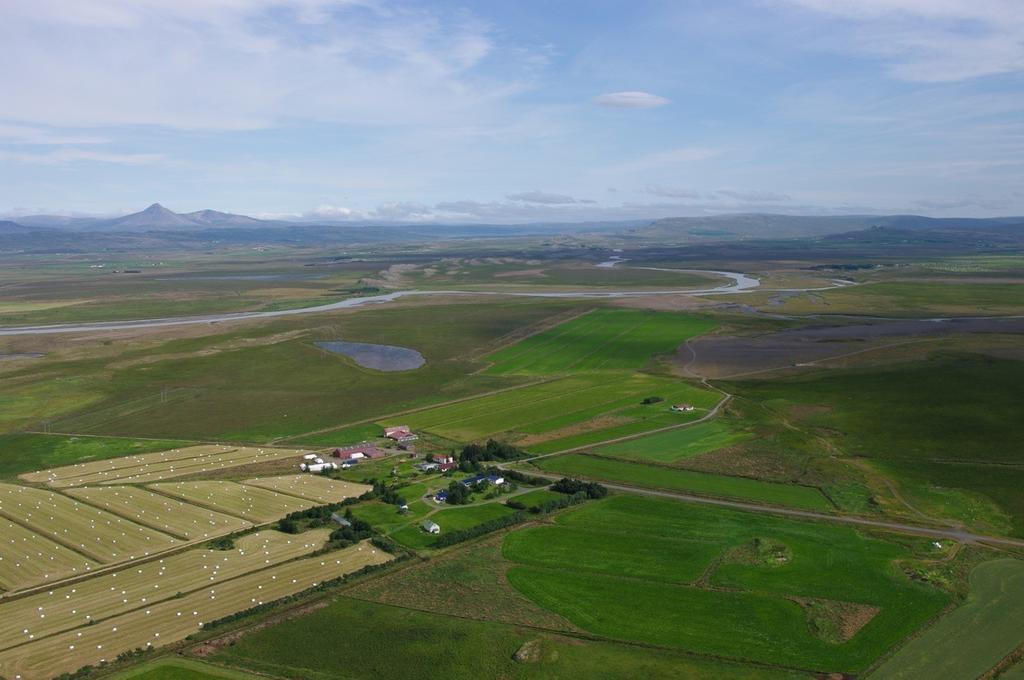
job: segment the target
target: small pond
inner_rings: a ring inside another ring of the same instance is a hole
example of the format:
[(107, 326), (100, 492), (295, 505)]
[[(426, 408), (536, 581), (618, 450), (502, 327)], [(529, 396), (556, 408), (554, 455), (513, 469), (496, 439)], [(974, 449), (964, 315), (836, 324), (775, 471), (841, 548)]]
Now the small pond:
[(352, 359), (360, 366), (382, 371), (403, 371), (416, 369), (424, 365), (425, 359), (418, 351), (403, 347), (377, 344), (342, 341), (324, 341), (313, 343), (318, 347), (333, 353), (344, 355)]

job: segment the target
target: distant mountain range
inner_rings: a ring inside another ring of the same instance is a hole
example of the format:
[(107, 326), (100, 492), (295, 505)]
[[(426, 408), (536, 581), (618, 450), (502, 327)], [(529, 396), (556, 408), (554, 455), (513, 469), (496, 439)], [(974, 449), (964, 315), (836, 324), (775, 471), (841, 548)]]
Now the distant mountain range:
[(756, 240), (818, 239), (876, 242), (940, 238), (949, 244), (959, 239), (972, 243), (1024, 243), (1024, 217), (984, 218), (934, 218), (912, 215), (886, 215), (797, 216), (776, 214), (736, 214), (611, 222), (539, 223), (513, 225), (477, 224), (422, 224), (371, 222), (320, 223), (267, 220), (213, 210), (176, 213), (155, 202), (143, 211), (111, 218), (34, 215), (0, 221), (0, 250), (31, 252), (70, 252), (172, 248), (207, 248), (215, 245), (257, 243), (291, 245), (329, 245), (416, 242), (456, 239), (512, 238), (519, 236), (554, 237), (587, 237), (605, 245), (638, 246), (654, 244), (688, 245)]

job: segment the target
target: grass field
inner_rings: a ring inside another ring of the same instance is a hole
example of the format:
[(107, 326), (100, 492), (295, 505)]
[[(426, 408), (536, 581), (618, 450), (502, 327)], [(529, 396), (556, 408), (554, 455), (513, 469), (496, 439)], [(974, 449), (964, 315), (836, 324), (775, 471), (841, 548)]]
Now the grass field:
[(173, 482), (154, 484), (148, 487), (158, 492), (226, 514), (242, 518), (257, 523), (268, 522), (282, 517), (290, 513), (316, 505), (318, 503), (264, 489), (242, 485), (227, 481), (198, 481), (194, 482)]
[(200, 628), (203, 621), (209, 621), (298, 592), (324, 581), (358, 570), (364, 566), (388, 561), (391, 556), (365, 543), (325, 555), (294, 561), (240, 577), (188, 595), (108, 619), (99, 624), (65, 632), (0, 652), (0, 673), (7, 677), (46, 678), (115, 657), (120, 652), (150, 646), (157, 647), (179, 641)]
[(641, 400), (652, 395), (663, 395), (667, 400), (688, 401), (701, 408), (709, 408), (717, 402), (719, 395), (678, 380), (638, 373), (614, 373), (610, 374), (587, 374), (560, 379), (403, 416), (383, 423), (390, 424), (400, 423), (458, 441), (473, 441), (500, 434), (505, 438), (522, 439), (520, 445), (539, 451), (545, 441), (564, 442), (569, 438), (582, 436), (602, 440), (624, 427), (641, 432), (697, 416), (693, 414), (672, 414), (664, 403), (641, 407)]
[(493, 365), (487, 372), (495, 374), (520, 374), (547, 375), (596, 370), (634, 370), (645, 366), (654, 355), (670, 352), (688, 339), (711, 329), (715, 325), (711, 320), (681, 314), (615, 309), (599, 309), (525, 339), (488, 356)]
[(251, 527), (250, 523), (244, 520), (173, 499), (141, 488), (122, 486), (90, 487), (70, 489), (65, 492), (69, 496), (103, 509), (137, 523), (166, 533), (183, 540), (192, 540), (216, 537)]
[(409, 500), (409, 510), (405, 513), (401, 513), (396, 505), (392, 505), (381, 502), (365, 502), (352, 507), (353, 516), (369, 523), (380, 532), (388, 533), (402, 526), (421, 519), (433, 509), (421, 500)]
[(1020, 314), (1024, 309), (1024, 286), (1020, 283), (970, 283), (958, 281), (930, 282), (892, 281), (825, 291), (814, 297), (800, 296), (788, 299), (780, 306), (772, 306), (773, 312), (805, 314), (809, 313), (860, 314), (867, 310), (876, 315), (933, 316), (940, 314), (953, 315), (987, 315)]
[(916, 678), (937, 677), (968, 680), (980, 677), (1024, 641), (1024, 632), (1019, 625), (1024, 618), (1024, 560), (1004, 559), (983, 563), (974, 568), (970, 576), (970, 593), (967, 602), (917, 636), (869, 676), (878, 680), (908, 680)]
[(1024, 445), (1024, 432), (1019, 426), (1019, 390), (1024, 381), (1024, 362), (969, 355), (939, 355), (932, 359), (882, 368), (839, 371), (785, 380), (735, 383), (730, 390), (756, 400), (828, 439), (844, 454), (866, 458), (901, 482), (901, 494), (930, 515), (951, 517), (988, 532), (1024, 535), (1024, 494), (1019, 493), (1024, 475), (1018, 467)]
[(109, 563), (137, 558), (175, 545), (178, 541), (169, 535), (140, 525), (118, 516), (53, 492), (32, 488), (0, 484), (0, 513), (20, 524), (99, 562)]
[(737, 443), (750, 438), (752, 434), (734, 428), (718, 419), (688, 427), (595, 448), (594, 452), (600, 455), (630, 460), (666, 463), (673, 463)]
[[(175, 438), (187, 433), (190, 438), (242, 442), (265, 442), (347, 424), (514, 385), (524, 378), (477, 374), (483, 365), (477, 357), (502, 337), (576, 306), (572, 301), (502, 300), (500, 304), (461, 300), (453, 305), (427, 301), (415, 307), (380, 307), (349, 314), (329, 314), (277, 319), (265, 323), (224, 326), (220, 333), (166, 340), (158, 338), (126, 344), (115, 362), (98, 347), (76, 355), (49, 357), (6, 373), (0, 388), (0, 405), (11, 412), (11, 428), (51, 421), (55, 431), (135, 437)], [(359, 342), (399, 344), (421, 351), (428, 363), (415, 371), (386, 373), (366, 370), (320, 351), (312, 342), (339, 338)], [(4, 431), (4, 414), (0, 412), (0, 432)]]
[(191, 659), (175, 657), (165, 657), (149, 663), (143, 664), (130, 670), (111, 676), (114, 680), (250, 680), (252, 676), (244, 672), (223, 668)]
[(45, 468), (55, 468), (93, 460), (114, 458), (170, 449), (184, 445), (178, 440), (140, 440), (128, 438), (97, 437), (33, 434), (0, 434), (0, 478), (7, 478)]
[[(454, 680), (587, 677), (596, 678), (687, 678), (691, 680), (772, 680), (805, 676), (795, 673), (690, 657), (659, 649), (640, 649), (616, 643), (567, 638), (514, 626), (463, 619), (344, 598), (340, 598), (327, 607), (303, 618), (290, 620), (243, 637), (237, 644), (222, 648), (214, 659), (256, 671), (306, 680), (323, 680), (340, 677), (379, 678), (419, 678), (427, 668), (431, 674)], [(319, 631), (344, 630), (349, 644), (324, 645), (315, 656), (308, 653), (307, 641)], [(516, 651), (532, 640), (538, 649), (536, 662), (518, 663), (512, 658)]]
[(570, 454), (542, 459), (536, 463), (543, 471), (644, 487), (753, 501), (783, 506), (827, 511), (833, 507), (817, 488), (763, 481), (748, 478), (711, 474), (614, 460), (581, 454)]
[(323, 546), (330, 534), (330, 529), (318, 529), (295, 536), (269, 530), (247, 535), (236, 540), (232, 550), (191, 549), (159, 560), (125, 568), (0, 604), (0, 649), (6, 649), (51, 635), (155, 605), (165, 601), (179, 599), (182, 594), (218, 585), (245, 574), (307, 555)]
[(51, 540), (34, 531), (12, 522), (4, 518), (0, 518), (0, 589), (8, 591), (89, 571), (98, 565), (96, 561)]
[(332, 479), (323, 476), (312, 474), (299, 474), (294, 475), (248, 479), (241, 483), (245, 485), (266, 489), (315, 502), (322, 505), (339, 502), (350, 497), (357, 497), (370, 490), (371, 486)]
[[(441, 528), (441, 535), (451, 532), (470, 528), (490, 520), (513, 514), (515, 511), (501, 503), (487, 503), (478, 505), (448, 508), (437, 512), (429, 516), (430, 520), (436, 522)], [(422, 549), (431, 547), (438, 537), (429, 534), (422, 529), (418, 520), (413, 523), (391, 534), (391, 538), (413, 549)]]
[(229, 468), (294, 457), (298, 459), (304, 452), (300, 450), (216, 445), (203, 445), (121, 458), (97, 461), (25, 474), (20, 477), (26, 481), (43, 482), (58, 488), (90, 484), (133, 483), (146, 483)]
[[(913, 556), (902, 545), (867, 537), (847, 528), (632, 496), (617, 496), (560, 514), (555, 527), (527, 528), (506, 536), (504, 555), (522, 565), (509, 570), (509, 582), (533, 601), (561, 615), (590, 633), (712, 655), (814, 670), (856, 672), (864, 669), (883, 652), (941, 610), (949, 598), (943, 591), (914, 583), (894, 568), (895, 561)], [(857, 626), (848, 640), (839, 645), (814, 632), (811, 602), (830, 608), (845, 602), (862, 617), (846, 622)], [(763, 555), (750, 547), (769, 543), (778, 549)]]

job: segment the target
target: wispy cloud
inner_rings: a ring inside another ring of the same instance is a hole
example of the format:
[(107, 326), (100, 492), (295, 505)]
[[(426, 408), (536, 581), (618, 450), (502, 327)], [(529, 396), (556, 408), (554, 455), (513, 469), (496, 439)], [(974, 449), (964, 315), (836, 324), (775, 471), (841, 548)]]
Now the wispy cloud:
[(664, 97), (641, 91), (623, 91), (603, 94), (594, 98), (593, 102), (599, 106), (610, 108), (641, 109), (657, 108), (669, 104), (670, 100)]
[(845, 20), (850, 32), (839, 40), (833, 35), (827, 39), (832, 48), (853, 50), (885, 61), (892, 76), (903, 80), (925, 82), (948, 82), (998, 74), (1024, 72), (1024, 11), (1019, 0), (781, 0), (809, 10)]
[(75, 148), (62, 148), (42, 153), (15, 152), (0, 150), (0, 158), (27, 164), (56, 166), (82, 162), (97, 162), (101, 163), (134, 166), (155, 164), (165, 160), (165, 156), (161, 154), (147, 153), (120, 153), (97, 151)]
[(569, 204), (578, 203), (577, 199), (572, 196), (535, 190), (533, 191), (509, 194), (505, 197), (510, 200), (531, 203), (536, 203), (550, 205)]

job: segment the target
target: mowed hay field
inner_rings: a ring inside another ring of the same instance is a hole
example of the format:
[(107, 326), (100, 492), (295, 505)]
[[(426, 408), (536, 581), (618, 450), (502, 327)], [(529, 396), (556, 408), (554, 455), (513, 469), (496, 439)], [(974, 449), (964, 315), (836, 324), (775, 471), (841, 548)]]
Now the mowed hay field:
[(910, 680), (921, 678), (973, 679), (983, 675), (1024, 642), (1024, 629), (1020, 626), (1024, 618), (1024, 560), (1002, 559), (983, 563), (974, 568), (970, 575), (970, 593), (966, 602), (912, 640), (869, 676), (874, 680)]
[(161, 531), (183, 540), (192, 540), (212, 538), (250, 527), (251, 523), (245, 520), (179, 501), (142, 488), (122, 486), (104, 486), (67, 489), (66, 494), (141, 524)]
[(617, 496), (560, 514), (554, 527), (525, 528), (507, 535), (503, 553), (516, 564), (507, 574), (512, 585), (535, 603), (561, 615), (585, 631), (615, 639), (811, 671), (858, 672), (868, 667), (877, 657), (940, 611), (950, 599), (947, 592), (912, 582), (895, 567), (896, 561), (913, 556), (905, 546), (861, 534), (848, 528), (632, 496)]
[(34, 531), (5, 519), (0, 519), (0, 589), (8, 591), (90, 571), (97, 566), (98, 562), (49, 539)]
[(373, 488), (368, 485), (337, 480), (314, 474), (299, 474), (293, 475), (249, 479), (242, 482), (244, 485), (266, 489), (311, 501), (324, 505), (338, 502), (350, 497), (357, 497)]
[(714, 321), (684, 314), (617, 309), (599, 309), (532, 336), (487, 356), (493, 364), (488, 373), (547, 375), (598, 370), (636, 370), (647, 364), (654, 355), (670, 352), (688, 339), (714, 328)]
[(317, 557), (301, 559), (233, 579), (187, 595), (105, 620), (101, 623), (62, 633), (0, 652), (0, 673), (5, 677), (29, 680), (48, 678), (117, 657), (119, 653), (138, 648), (156, 647), (179, 641), (200, 629), (203, 623), (302, 591), (323, 582), (358, 570), (366, 566), (387, 562), (392, 556), (365, 543)]
[(702, 409), (710, 408), (719, 400), (719, 394), (677, 380), (640, 373), (585, 374), (563, 378), (406, 415), (383, 423), (388, 425), (403, 424), (458, 441), (473, 441), (500, 434), (510, 435), (502, 438), (521, 439), (530, 450), (540, 450), (546, 442), (561, 442), (580, 434), (600, 440), (611, 437), (624, 428), (641, 432), (668, 424), (684, 422), (701, 414), (672, 414), (665, 403), (642, 407), (641, 400), (652, 395), (663, 396), (666, 401), (688, 401)]
[(258, 523), (273, 521), (293, 512), (317, 505), (315, 502), (255, 487), (246, 486), (228, 481), (196, 481), (194, 482), (171, 482), (154, 484), (149, 487), (160, 493), (176, 497), (188, 502)]
[(25, 481), (42, 482), (57, 488), (93, 484), (107, 484), (144, 483), (269, 461), (301, 456), (305, 451), (289, 449), (250, 447), (237, 447), (222, 445), (201, 445), (122, 458), (84, 463), (20, 475)]
[(179, 594), (210, 587), (245, 574), (307, 555), (322, 547), (331, 530), (321, 528), (298, 535), (287, 535), (270, 529), (241, 537), (230, 550), (193, 549), (158, 560), (131, 566), (11, 601), (0, 603), (0, 650), (18, 646), (53, 634), (87, 625), (176, 598)]
[(106, 563), (137, 558), (174, 546), (179, 542), (170, 535), (142, 526), (111, 513), (54, 492), (0, 483), (0, 514), (20, 524), (97, 561)]
[(832, 505), (818, 488), (764, 481), (743, 477), (737, 477), (698, 472), (663, 466), (648, 465), (583, 454), (569, 454), (542, 459), (534, 463), (542, 470), (574, 477), (580, 477), (640, 487), (676, 491), (741, 500), (746, 500), (782, 506), (824, 511), (833, 509)]
[(649, 461), (663, 463), (674, 463), (747, 440), (752, 437), (752, 433), (737, 429), (719, 420), (713, 420), (692, 426), (646, 436), (595, 448), (593, 452), (600, 455), (638, 461)]
[(0, 477), (11, 477), (42, 468), (62, 467), (78, 462), (122, 457), (147, 452), (168, 450), (185, 445), (177, 440), (142, 440), (130, 438), (56, 435), (49, 434), (19, 433), (0, 435)]

